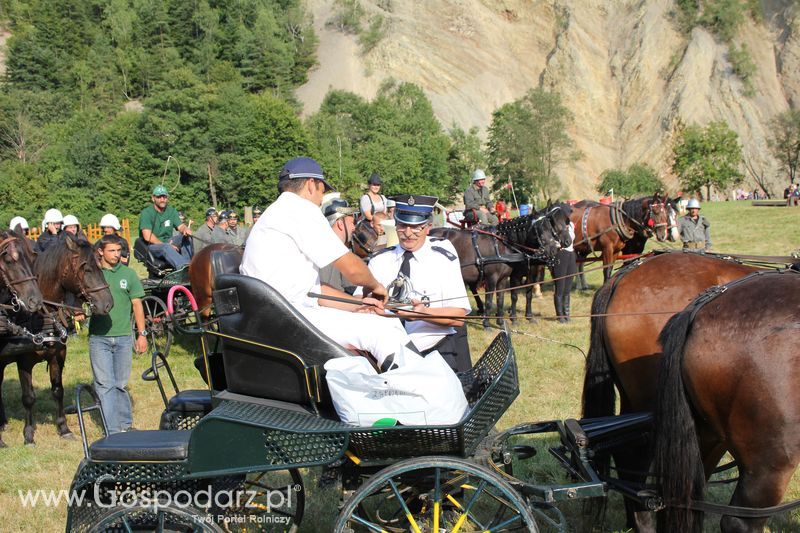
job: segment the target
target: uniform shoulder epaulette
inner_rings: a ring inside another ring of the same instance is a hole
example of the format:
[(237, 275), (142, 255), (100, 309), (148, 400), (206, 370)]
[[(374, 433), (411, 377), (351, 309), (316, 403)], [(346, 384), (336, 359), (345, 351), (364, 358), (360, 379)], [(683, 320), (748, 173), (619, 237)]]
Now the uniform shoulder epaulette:
[(373, 253), (369, 256), (370, 259), (374, 258), (384, 253), (395, 250), (397, 247), (397, 245), (389, 247), (388, 247)]
[(453, 261), (457, 259), (457, 256), (448, 250), (442, 247), (438, 246), (432, 246), (431, 249), (444, 255), (448, 260)]
[(442, 237), (431, 237), (428, 239), (432, 242), (437, 242), (447, 240), (446, 238)]

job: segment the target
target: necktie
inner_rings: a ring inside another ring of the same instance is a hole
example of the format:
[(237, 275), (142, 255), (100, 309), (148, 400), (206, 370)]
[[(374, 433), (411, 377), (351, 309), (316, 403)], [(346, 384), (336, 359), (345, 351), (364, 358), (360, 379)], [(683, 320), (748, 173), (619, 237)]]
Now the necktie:
[(413, 252), (406, 250), (403, 255), (403, 257), (399, 273), (404, 275), (408, 278), (410, 278), (410, 261), (413, 256)]

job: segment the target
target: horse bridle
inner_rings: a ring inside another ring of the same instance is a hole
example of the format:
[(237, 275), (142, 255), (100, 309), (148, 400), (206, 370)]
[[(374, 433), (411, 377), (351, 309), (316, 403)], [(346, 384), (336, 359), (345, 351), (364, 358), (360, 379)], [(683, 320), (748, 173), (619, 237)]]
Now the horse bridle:
[[(84, 299), (89, 305), (90, 309), (94, 309), (96, 307), (91, 294), (108, 289), (109, 286), (104, 280), (102, 284), (95, 287), (88, 288), (84, 282), (85, 276), (84, 272), (84, 267), (88, 265), (88, 260), (85, 259), (77, 263), (77, 267), (74, 266), (76, 263), (72, 261), (73, 267), (76, 271), (76, 278), (79, 290)], [(76, 258), (80, 259), (80, 252), (75, 252), (72, 259)], [(62, 272), (62, 281), (66, 276), (66, 270)], [(66, 307), (68, 306), (62, 305), (60, 307)]]
[[(9, 276), (3, 261), (0, 261), (0, 278), (12, 294), (15, 301), (18, 297), (18, 296), (14, 286), (19, 284), (38, 280), (35, 275), (28, 276), (13, 280)], [(11, 236), (0, 241), (0, 258), (11, 253), (11, 245), (20, 238), (15, 236)], [(17, 253), (21, 256), (23, 252), (18, 251)], [(17, 262), (18, 258), (13, 260)]]
[[(658, 201), (648, 204), (647, 219), (646, 223), (644, 226), (647, 233), (649, 230), (649, 237), (653, 236), (656, 232), (658, 228), (663, 227), (669, 228), (669, 222), (661, 223), (656, 224), (654, 218), (653, 206), (661, 206), (666, 212), (666, 202)], [(669, 219), (667, 214), (668, 221)]]

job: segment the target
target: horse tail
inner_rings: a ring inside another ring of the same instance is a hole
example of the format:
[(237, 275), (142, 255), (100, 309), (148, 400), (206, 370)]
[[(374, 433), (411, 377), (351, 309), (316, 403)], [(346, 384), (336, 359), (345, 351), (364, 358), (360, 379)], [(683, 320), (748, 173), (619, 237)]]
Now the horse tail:
[(616, 397), (613, 372), (611, 366), (605, 340), (605, 316), (599, 316), (605, 314), (613, 293), (612, 284), (607, 283), (597, 290), (593, 298), (591, 312), (592, 316), (591, 321), (590, 346), (589, 353), (586, 361), (582, 400), (582, 407), (583, 417), (591, 417), (610, 416), (614, 414)]
[(672, 505), (687, 506), (692, 499), (702, 499), (705, 482), (705, 475), (697, 437), (695, 424), (684, 386), (682, 371), (685, 343), (692, 324), (692, 312), (690, 308), (675, 315), (669, 320), (659, 336), (659, 341), (663, 348), (663, 353), (658, 385), (658, 395), (654, 415), (654, 442), (653, 446), (654, 474), (661, 489), (661, 494), (668, 508), (658, 514), (659, 531), (702, 532), (703, 513)]

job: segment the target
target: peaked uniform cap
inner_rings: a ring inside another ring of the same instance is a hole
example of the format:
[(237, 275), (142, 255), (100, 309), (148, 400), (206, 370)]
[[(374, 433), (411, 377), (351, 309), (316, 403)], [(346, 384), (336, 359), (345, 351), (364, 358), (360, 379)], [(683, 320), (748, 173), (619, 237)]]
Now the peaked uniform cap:
[(397, 222), (408, 225), (419, 225), (429, 221), (435, 204), (438, 200), (438, 197), (419, 195), (406, 195), (393, 196), (396, 206), (394, 217)]
[(289, 179), (294, 179), (309, 178), (322, 181), (325, 187), (325, 192), (336, 190), (327, 182), (320, 165), (314, 159), (307, 157), (299, 157), (291, 160), (286, 163), (279, 174), (279, 182)]

